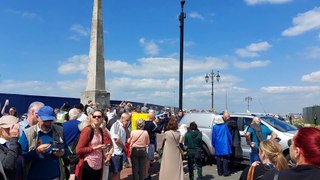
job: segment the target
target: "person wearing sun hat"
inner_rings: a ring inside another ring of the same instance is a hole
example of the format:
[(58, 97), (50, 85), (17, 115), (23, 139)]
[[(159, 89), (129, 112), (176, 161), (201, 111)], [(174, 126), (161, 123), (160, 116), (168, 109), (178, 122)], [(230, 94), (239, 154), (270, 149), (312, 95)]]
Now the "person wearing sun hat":
[(25, 160), (25, 172), (24, 176), (28, 179), (56, 179), (54, 180), (64, 179), (64, 167), (62, 161), (62, 157), (67, 157), (67, 146), (64, 140), (63, 133), (63, 129), (61, 126), (54, 124), (56, 117), (53, 108), (49, 106), (42, 106), (37, 113), (39, 117), (37, 124), (27, 129), (20, 138), (20, 142), (22, 149), (23, 156)]
[[(17, 161), (16, 161), (19, 154), (21, 154), (21, 148), (18, 142), (19, 133), (19, 129), (18, 120), (17, 118), (11, 115), (7, 115), (0, 118), (0, 160), (3, 167), (4, 172), (0, 173), (3, 177), (2, 178), (5, 179), (15, 179), (16, 175), (16, 165)], [(0, 179), (1, 179), (1, 175), (0, 174)]]

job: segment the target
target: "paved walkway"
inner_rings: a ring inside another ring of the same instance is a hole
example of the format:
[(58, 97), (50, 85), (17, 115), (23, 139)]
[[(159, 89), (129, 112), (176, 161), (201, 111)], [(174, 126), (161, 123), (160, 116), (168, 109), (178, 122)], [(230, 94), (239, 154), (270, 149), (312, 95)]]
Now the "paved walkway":
[[(208, 165), (203, 167), (203, 180), (209, 180), (213, 179), (218, 180), (235, 180), (240, 178), (242, 171), (246, 166), (247, 165), (238, 165), (236, 170), (235, 171), (232, 175), (228, 177), (218, 176), (216, 169), (216, 165)], [(158, 180), (159, 178), (160, 165), (159, 162), (154, 162), (153, 164), (152, 171), (152, 175), (151, 175), (153, 180)], [(126, 168), (121, 171), (121, 179), (126, 180), (131, 180), (132, 178), (132, 169), (130, 168)], [(187, 165), (187, 161), (185, 161), (183, 162), (184, 166), (184, 170), (185, 174), (184, 179), (189, 179), (188, 169)], [(157, 147), (159, 148), (161, 147), (162, 139), (162, 134), (158, 134), (157, 137), (157, 143), (158, 141)], [(156, 161), (158, 157), (156, 155), (155, 157)], [(196, 171), (194, 172), (195, 176), (197, 175)]]
[[(220, 180), (235, 180), (239, 179), (243, 170), (246, 166), (247, 165), (238, 165), (236, 171), (230, 176), (226, 177), (222, 176), (218, 176), (217, 173), (216, 169), (216, 165), (208, 165), (203, 167), (203, 176), (202, 180), (213, 180), (211, 179)], [(153, 164), (152, 171), (152, 179), (154, 180), (158, 180), (159, 178), (160, 164), (157, 162)], [(132, 178), (132, 169), (130, 168), (125, 168), (121, 173), (121, 179), (126, 180), (131, 180)], [(184, 170), (185, 174), (184, 179), (187, 180), (189, 179), (189, 175), (187, 165), (187, 161), (184, 161)], [(196, 177), (194, 178), (198, 177), (197, 176), (196, 170), (194, 173)]]

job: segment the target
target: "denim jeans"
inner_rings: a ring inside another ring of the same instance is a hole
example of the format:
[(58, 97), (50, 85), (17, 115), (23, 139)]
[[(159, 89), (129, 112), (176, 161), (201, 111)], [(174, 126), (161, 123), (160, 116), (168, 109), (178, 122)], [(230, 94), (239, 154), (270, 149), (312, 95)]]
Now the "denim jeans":
[(251, 147), (250, 160), (250, 164), (251, 164), (256, 161), (260, 161), (259, 155), (259, 151), (258, 148), (254, 147)]
[(227, 155), (216, 155), (216, 159), (218, 174), (220, 176), (225, 175), (223, 176), (228, 176), (230, 173), (228, 164), (229, 162), (229, 156)]

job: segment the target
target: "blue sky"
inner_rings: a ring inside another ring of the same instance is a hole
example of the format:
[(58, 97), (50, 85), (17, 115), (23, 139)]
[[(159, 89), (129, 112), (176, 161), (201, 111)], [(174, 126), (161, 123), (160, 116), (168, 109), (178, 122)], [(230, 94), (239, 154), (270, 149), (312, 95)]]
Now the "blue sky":
[[(251, 96), (250, 108), (251, 112), (268, 112), (284, 114), (291, 112), (302, 112), (303, 107), (319, 104), (320, 94), (320, 0), (186, 0), (185, 9), (187, 16), (185, 20), (184, 83), (184, 108), (211, 109), (211, 85), (205, 82), (204, 76), (212, 70), (221, 72), (220, 83), (215, 82), (215, 107), (217, 111), (244, 112), (248, 108), (244, 97)], [(80, 97), (80, 93), (85, 90), (93, 0), (37, 0), (25, 1), (0, 0), (0, 92), (38, 95)], [(180, 0), (163, 0), (159, 1), (149, 0), (103, 0), (104, 39), (106, 75), (106, 88), (111, 94), (111, 99), (153, 103), (169, 106), (178, 105), (179, 73), (179, 26)]]

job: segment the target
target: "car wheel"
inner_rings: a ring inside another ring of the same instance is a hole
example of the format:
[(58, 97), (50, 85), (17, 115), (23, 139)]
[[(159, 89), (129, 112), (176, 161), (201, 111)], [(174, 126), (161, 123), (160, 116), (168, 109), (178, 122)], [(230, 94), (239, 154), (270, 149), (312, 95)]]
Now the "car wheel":
[(209, 150), (207, 146), (203, 143), (202, 147), (203, 153), (204, 151), (204, 156), (202, 160), (202, 162), (203, 166), (208, 165), (212, 165), (213, 163), (212, 159), (212, 155), (211, 155)]

